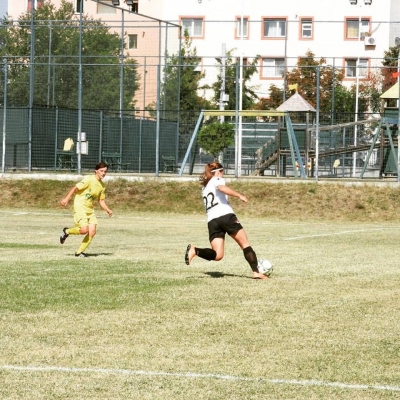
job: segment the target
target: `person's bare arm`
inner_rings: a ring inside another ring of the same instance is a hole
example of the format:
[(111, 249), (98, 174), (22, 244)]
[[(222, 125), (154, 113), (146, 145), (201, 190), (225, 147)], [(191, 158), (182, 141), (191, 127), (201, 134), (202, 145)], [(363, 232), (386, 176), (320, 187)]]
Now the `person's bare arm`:
[(76, 186), (74, 186), (68, 193), (66, 197), (61, 200), (60, 202), (62, 206), (66, 206), (70, 200), (71, 198), (75, 193), (78, 190)]
[(99, 200), (99, 204), (102, 209), (107, 212), (110, 217), (114, 214), (113, 213), (112, 210), (108, 207), (105, 201), (106, 200)]
[(242, 201), (246, 203), (248, 202), (248, 200), (246, 196), (238, 192), (227, 186), (223, 185), (219, 185), (218, 188), (221, 192), (229, 196), (236, 197), (240, 199)]

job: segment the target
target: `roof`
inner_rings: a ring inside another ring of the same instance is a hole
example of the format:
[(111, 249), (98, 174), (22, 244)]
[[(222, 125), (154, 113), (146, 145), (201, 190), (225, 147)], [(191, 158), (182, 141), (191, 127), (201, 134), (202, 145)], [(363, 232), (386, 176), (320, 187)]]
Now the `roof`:
[(382, 99), (398, 99), (399, 97), (399, 86), (398, 82), (397, 82), (379, 97)]
[(289, 111), (293, 112), (306, 111), (311, 111), (316, 112), (316, 109), (309, 103), (297, 92), (287, 100), (276, 109), (278, 111)]

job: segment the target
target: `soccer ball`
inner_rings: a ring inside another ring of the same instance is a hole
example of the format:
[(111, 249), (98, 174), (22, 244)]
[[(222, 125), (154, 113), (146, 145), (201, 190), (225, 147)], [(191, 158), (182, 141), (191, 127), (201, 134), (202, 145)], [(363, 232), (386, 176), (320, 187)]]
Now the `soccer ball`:
[(266, 276), (270, 276), (272, 274), (273, 268), (272, 263), (268, 260), (264, 259), (260, 259), (258, 262), (258, 269), (259, 273), (261, 273)]

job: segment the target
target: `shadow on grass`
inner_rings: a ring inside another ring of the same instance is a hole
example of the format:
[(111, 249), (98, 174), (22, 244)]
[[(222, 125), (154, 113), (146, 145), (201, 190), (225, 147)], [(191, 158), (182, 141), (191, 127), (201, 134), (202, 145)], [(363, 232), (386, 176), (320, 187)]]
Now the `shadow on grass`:
[(224, 273), (217, 271), (211, 271), (209, 272), (205, 272), (205, 275), (207, 275), (213, 278), (217, 278), (232, 277), (238, 277), (243, 278), (252, 279), (252, 277), (244, 275), (230, 274)]
[[(83, 258), (87, 258), (103, 256), (111, 256), (115, 254), (113, 253), (85, 253), (86, 255), (86, 257), (82, 257)], [(76, 257), (76, 258), (80, 258), (81, 257)]]

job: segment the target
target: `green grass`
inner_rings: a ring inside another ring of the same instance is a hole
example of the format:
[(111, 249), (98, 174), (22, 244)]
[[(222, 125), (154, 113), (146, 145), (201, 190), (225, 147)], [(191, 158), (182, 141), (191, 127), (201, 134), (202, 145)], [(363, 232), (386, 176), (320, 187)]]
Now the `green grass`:
[(183, 254), (188, 242), (207, 247), (206, 219), (203, 214), (129, 212), (119, 207), (111, 220), (99, 211), (99, 227), (86, 259), (76, 259), (74, 255), (81, 238), (70, 236), (62, 247), (57, 240), (62, 228), (72, 223), (71, 211), (54, 207), (23, 212), (19, 209), (0, 209), (3, 228), (0, 233), (0, 308), (2, 333), (0, 337), (0, 399), (200, 399), (392, 399), (400, 397), (400, 341), (398, 288), (400, 284), (397, 249), (400, 238), (400, 226), (391, 221), (322, 221), (318, 219), (283, 221), (269, 212), (257, 218), (246, 215), (241, 220), (259, 257), (271, 260), (274, 265), (273, 277), (267, 281), (254, 281), (239, 249), (231, 239), (227, 240), (225, 259), (218, 263), (195, 259), (189, 268), (183, 263)]

